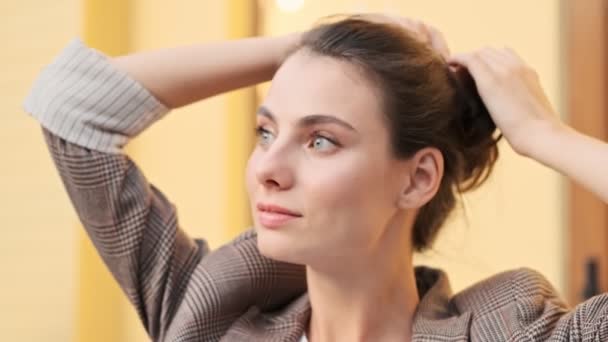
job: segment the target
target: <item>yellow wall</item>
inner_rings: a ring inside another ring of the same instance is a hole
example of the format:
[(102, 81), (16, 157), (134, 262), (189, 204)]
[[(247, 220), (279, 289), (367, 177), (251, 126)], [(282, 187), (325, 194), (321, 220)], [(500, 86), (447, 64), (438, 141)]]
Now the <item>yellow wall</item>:
[[(178, 209), (181, 226), (194, 237), (205, 237), (213, 249), (250, 225), (244, 187), (244, 167), (252, 137), (253, 103), (253, 89), (247, 89), (216, 97), (174, 111), (133, 141), (128, 150), (143, 169), (150, 180), (167, 194)], [(248, 0), (210, 1), (182, 0), (169, 2), (164, 0), (134, 0), (131, 31), (131, 50), (137, 51), (186, 44), (192, 44), (246, 36), (250, 27), (250, 16)], [(130, 323), (124, 341), (148, 341), (131, 306), (123, 306)]]
[[(504, 144), (500, 147), (502, 155), (491, 180), (478, 191), (467, 196), (465, 201), (468, 209), (468, 224), (462, 214), (456, 216), (444, 230), (433, 251), (417, 257), (417, 263), (440, 266), (448, 271), (454, 291), (467, 285), (502, 270), (525, 266), (539, 270), (563, 293), (565, 284), (563, 277), (564, 249), (564, 221), (562, 206), (562, 180), (557, 174), (532, 161), (516, 156), (508, 146)], [(487, 45), (497, 47), (510, 46), (520, 53), (522, 57), (537, 69), (551, 100), (559, 109), (563, 109), (560, 102), (562, 53), (559, 39), (561, 27), (559, 1), (551, 0), (513, 0), (509, 1), (467, 0), (454, 1), (438, 0), (337, 0), (333, 1), (307, 0), (297, 13), (281, 13), (272, 1), (264, 1), (265, 33), (275, 34), (307, 29), (318, 17), (339, 12), (346, 13), (362, 11), (386, 11), (429, 21), (445, 33), (453, 52), (465, 51)]]
[[(125, 321), (121, 315), (116, 313), (118, 308), (127, 304), (124, 295), (100, 258), (84, 229), (79, 226), (78, 250), (77, 291), (74, 295), (76, 299), (74, 340), (95, 342), (108, 341), (119, 341), (124, 337)], [(129, 40), (127, 35), (129, 22), (129, 2), (122, 0), (83, 0), (82, 4), (81, 21), (82, 38), (87, 45), (101, 51), (110, 56), (122, 55), (129, 52)]]
[[(140, 166), (150, 181), (165, 192), (177, 207), (181, 227), (193, 236), (206, 238), (212, 248), (220, 245), (249, 225), (248, 208), (244, 191), (244, 167), (252, 137), (253, 103), (253, 91), (249, 88), (175, 110), (128, 145), (127, 152)], [(191, 0), (172, 1), (150, 0), (133, 0), (129, 6), (129, 25), (126, 29), (130, 51), (139, 51), (178, 45), (193, 44), (248, 35), (251, 28), (251, 14), (246, 0), (202, 2)], [(116, 318), (112, 319), (98, 315), (79, 325), (83, 332), (79, 339), (89, 341), (105, 341), (98, 333), (99, 325), (95, 330), (95, 324), (114, 324), (112, 340), (131, 341), (148, 341), (135, 311), (124, 298), (116, 299), (117, 290), (109, 289), (104, 296), (98, 296), (93, 299), (101, 305), (110, 298), (114, 299)], [(107, 6), (107, 1), (89, 0), (102, 6)]]
[(0, 102), (2, 106), (0, 129), (0, 216), (1, 227), (0, 252), (0, 329), (3, 341), (70, 341), (73, 330), (77, 231), (77, 217), (70, 207), (67, 195), (52, 164), (42, 137), (39, 124), (23, 112), (21, 105), (41, 67), (49, 62), (69, 39), (78, 33), (80, 25), (80, 7), (78, 0), (39, 1), (35, 0), (1, 0), (0, 5), (0, 38), (2, 45), (0, 56)]
[[(87, 240), (49, 157), (37, 122), (26, 115), (20, 106), (37, 73), (56, 56), (71, 38), (79, 36), (92, 46), (110, 55), (160, 47), (204, 42), (249, 35), (252, 27), (250, 1), (242, 0), (201, 2), (192, 0), (173, 1), (71, 0), (55, 1), (52, 5), (34, 1), (10, 1), (0, 2), (3, 17), (0, 32), (5, 48), (0, 56), (2, 72), (2, 99), (8, 111), (0, 128), (0, 148), (5, 158), (1, 168), (0, 187), (6, 195), (0, 198), (0, 218), (8, 232), (0, 241), (0, 264), (3, 270), (0, 318), (3, 339), (18, 341), (144, 341), (148, 340), (134, 311), (111, 278)], [(178, 208), (182, 227), (194, 237), (206, 237), (212, 247), (216, 247), (249, 225), (243, 182), (244, 162), (251, 144), (253, 112), (253, 89), (235, 92), (175, 111), (130, 144), (126, 150), (140, 165), (150, 180), (164, 191)]]

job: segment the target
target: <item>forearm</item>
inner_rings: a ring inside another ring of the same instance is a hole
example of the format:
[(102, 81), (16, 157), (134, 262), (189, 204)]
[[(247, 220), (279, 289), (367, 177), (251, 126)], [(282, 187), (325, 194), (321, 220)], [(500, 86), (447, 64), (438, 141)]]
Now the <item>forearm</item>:
[(564, 174), (601, 198), (604, 202), (608, 203), (608, 144), (581, 133), (565, 125), (559, 126), (551, 125), (539, 130), (534, 143), (528, 150), (528, 156)]
[(286, 36), (276, 37), (260, 37), (229, 41), (171, 48), (136, 53), (111, 59), (111, 63), (137, 80), (169, 108), (177, 108), (218, 94), (270, 80), (287, 52), (299, 40), (299, 33)]

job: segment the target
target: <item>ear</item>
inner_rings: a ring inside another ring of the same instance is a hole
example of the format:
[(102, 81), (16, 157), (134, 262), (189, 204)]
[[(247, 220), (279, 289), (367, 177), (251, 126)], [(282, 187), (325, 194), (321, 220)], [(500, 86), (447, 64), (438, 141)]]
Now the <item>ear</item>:
[(420, 149), (408, 162), (409, 165), (408, 172), (409, 181), (402, 190), (399, 196), (399, 207), (403, 209), (416, 209), (422, 207), (434, 197), (438, 190), (443, 176), (444, 168), (444, 160), (442, 154), (437, 148), (431, 147)]

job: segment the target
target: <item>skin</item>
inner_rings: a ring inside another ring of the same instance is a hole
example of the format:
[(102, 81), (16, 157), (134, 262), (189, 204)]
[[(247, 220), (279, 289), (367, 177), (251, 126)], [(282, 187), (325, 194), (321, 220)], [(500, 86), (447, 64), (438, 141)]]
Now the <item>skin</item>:
[[(261, 252), (272, 258), (306, 265), (312, 315), (308, 334), (310, 341), (386, 341), (410, 339), (415, 305), (418, 301), (413, 274), (410, 234), (417, 209), (434, 195), (441, 176), (443, 159), (431, 149), (407, 161), (395, 161), (388, 152), (388, 132), (382, 123), (375, 89), (348, 65), (328, 58), (301, 53), (289, 59), (277, 73), (264, 106), (277, 113), (273, 122), (258, 114), (258, 126), (267, 127), (250, 160), (247, 173), (248, 188), (252, 203), (272, 199), (303, 215), (279, 230), (267, 230), (255, 220)], [(435, 29), (417, 29), (418, 34), (450, 62), (468, 68), (475, 80), (481, 96), (497, 126), (517, 153), (534, 159), (580, 182), (608, 202), (608, 178), (603, 175), (608, 166), (608, 144), (577, 133), (560, 121), (541, 87), (537, 74), (511, 50), (486, 48), (472, 53), (449, 56), (442, 35)], [(350, 132), (341, 135), (341, 129), (318, 127), (334, 137), (344, 137), (345, 145), (337, 148), (322, 138), (319, 146), (327, 146), (328, 155), (311, 152), (303, 133), (293, 125), (303, 114), (333, 113), (356, 128), (357, 134)], [(428, 26), (404, 21), (402, 25)]]
[[(312, 315), (308, 335), (310, 341), (402, 341), (411, 339), (411, 323), (418, 300), (414, 279), (409, 236), (417, 209), (432, 198), (442, 175), (443, 161), (437, 150), (424, 148), (407, 161), (393, 160), (388, 152), (387, 129), (382, 124), (376, 90), (350, 66), (318, 56), (295, 54), (277, 70), (285, 55), (300, 40), (300, 33), (287, 36), (272, 38), (258, 38), (157, 50), (113, 58), (110, 62), (137, 80), (169, 108), (177, 108), (214, 95), (269, 80), (275, 75), (272, 86), (263, 105), (274, 116), (274, 122), (266, 115), (257, 115), (258, 124), (267, 131), (261, 134), (247, 167), (247, 185), (261, 253), (274, 259), (306, 264)], [(579, 183), (608, 203), (608, 144), (575, 131), (562, 122), (549, 102), (534, 71), (511, 50), (488, 48), (451, 56), (444, 38), (436, 28), (412, 19), (372, 14), (367, 19), (401, 27), (432, 47), (449, 62), (467, 67), (474, 79), (481, 97), (502, 134), (516, 152), (552, 168)], [(302, 215), (280, 230), (268, 230), (258, 223), (255, 204), (259, 201), (273, 203), (298, 212)], [(297, 124), (303, 117), (316, 114), (333, 115), (355, 128), (354, 132), (329, 123), (305, 127)], [(335, 148), (316, 134), (336, 139), (343, 145)]]
[[(438, 188), (443, 168), (443, 161), (438, 149), (425, 149), (409, 160), (398, 160), (392, 157), (388, 132), (378, 100), (378, 91), (351, 64), (301, 51), (288, 59), (277, 72), (267, 96), (257, 114), (258, 143), (249, 160), (247, 170), (247, 184), (260, 252), (273, 259), (306, 265), (309, 294), (313, 311), (311, 340), (324, 341), (390, 340), (398, 336), (408, 336), (411, 331), (411, 322), (418, 299), (412, 263), (411, 231), (418, 208), (432, 198)], [(258, 221), (256, 204), (260, 202), (271, 203), (302, 214), (278, 229), (268, 229)], [(335, 117), (350, 127), (330, 121), (303, 126), (300, 122), (307, 117), (320, 114)]]

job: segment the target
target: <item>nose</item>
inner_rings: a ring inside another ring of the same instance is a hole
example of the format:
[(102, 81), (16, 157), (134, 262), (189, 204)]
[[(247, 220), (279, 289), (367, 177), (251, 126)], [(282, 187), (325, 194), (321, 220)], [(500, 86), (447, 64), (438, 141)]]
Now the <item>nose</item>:
[(281, 148), (276, 142), (267, 150), (258, 152), (260, 156), (257, 161), (255, 173), (258, 181), (261, 184), (268, 190), (285, 190), (291, 188), (294, 182), (294, 176), (292, 162), (290, 156), (290, 154), (286, 148)]

